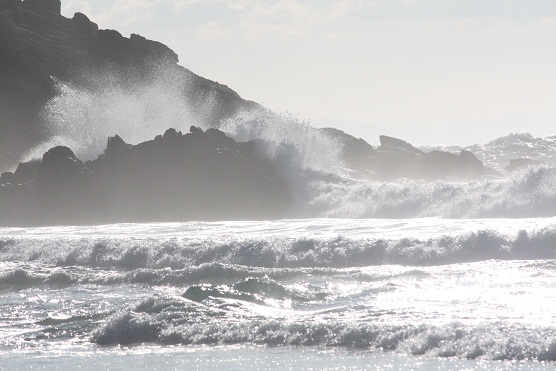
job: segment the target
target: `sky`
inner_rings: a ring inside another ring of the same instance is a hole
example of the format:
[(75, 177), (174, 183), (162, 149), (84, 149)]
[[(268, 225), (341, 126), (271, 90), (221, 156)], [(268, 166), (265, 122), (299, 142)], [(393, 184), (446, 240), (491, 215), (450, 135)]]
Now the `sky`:
[(468, 144), (481, 143), (514, 132), (529, 132), (536, 136), (556, 135), (556, 0), (203, 0), (62, 0), (62, 14), (69, 18), (77, 11), (84, 13), (102, 29), (115, 29), (128, 38), (132, 32), (163, 43), (178, 53), (181, 65), (202, 76), (229, 86), (243, 97), (280, 112), (288, 112), (315, 126), (333, 126), (375, 144), (379, 134), (396, 136), (416, 144)]

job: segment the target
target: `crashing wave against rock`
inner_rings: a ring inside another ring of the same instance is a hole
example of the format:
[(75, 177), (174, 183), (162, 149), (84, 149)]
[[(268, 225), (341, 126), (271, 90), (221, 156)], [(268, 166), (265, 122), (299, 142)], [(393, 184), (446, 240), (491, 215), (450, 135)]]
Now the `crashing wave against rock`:
[[(0, 0), (0, 80), (5, 81), (0, 90), (0, 169), (14, 168), (19, 158), (32, 159), (45, 153), (43, 159), (20, 163), (15, 171), (0, 174), (0, 225), (27, 225), (231, 219), (261, 219), (287, 217), (413, 217), (428, 216), (461, 217), (536, 216), (553, 215), (555, 199), (551, 187), (555, 177), (553, 168), (543, 168), (530, 152), (521, 151), (535, 139), (529, 136), (514, 136), (490, 145), (513, 147), (511, 164), (507, 172), (537, 166), (528, 173), (519, 172), (499, 182), (504, 168), (490, 162), (484, 148), (460, 148), (456, 151), (422, 150), (400, 139), (381, 135), (379, 147), (374, 148), (364, 140), (332, 128), (316, 129), (297, 120), (281, 116), (243, 99), (228, 87), (198, 76), (178, 65), (178, 56), (165, 45), (134, 34), (127, 38), (113, 30), (101, 30), (81, 12), (69, 19), (60, 15), (60, 0)], [(186, 136), (172, 129), (154, 140), (148, 140), (169, 127), (186, 130), (190, 122), (203, 128), (216, 127), (226, 131), (193, 129)], [(91, 162), (103, 149), (107, 135), (111, 136), (104, 154)], [(545, 147), (554, 148), (552, 139)], [(119, 135), (135, 145), (128, 145)]]
[(86, 90), (95, 89), (107, 82), (92, 77), (101, 71), (101, 75), (109, 74), (128, 90), (136, 90), (145, 84), (157, 79), (161, 72), (172, 75), (177, 84), (176, 93), (190, 107), (204, 110), (204, 104), (209, 100), (213, 103), (210, 112), (203, 112), (199, 125), (215, 126), (221, 119), (229, 117), (239, 110), (259, 106), (241, 98), (236, 92), (226, 86), (199, 76), (179, 65), (177, 54), (160, 42), (149, 40), (134, 33), (128, 38), (121, 35), (118, 31), (101, 29), (84, 14), (76, 12), (72, 19), (61, 16), (61, 0), (0, 0), (0, 7), (0, 133), (0, 171), (10, 169), (17, 165), (19, 158), (31, 148), (47, 140), (50, 128), (44, 123), (43, 106), (58, 94), (56, 84), (61, 81), (73, 84)]

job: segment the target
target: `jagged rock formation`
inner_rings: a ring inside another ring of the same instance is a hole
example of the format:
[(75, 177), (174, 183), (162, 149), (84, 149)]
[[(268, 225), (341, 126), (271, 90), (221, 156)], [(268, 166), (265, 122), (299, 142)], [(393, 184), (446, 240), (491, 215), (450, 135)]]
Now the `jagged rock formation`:
[[(188, 135), (171, 129), (151, 140), (135, 145), (128, 144), (117, 135), (109, 139), (104, 153), (98, 159), (84, 163), (67, 147), (55, 147), (46, 152), (41, 160), (19, 164), (14, 172), (5, 172), (0, 175), (0, 225), (87, 224), (94, 223), (231, 219), (264, 219), (284, 216), (292, 200), (286, 186), (276, 173), (272, 161), (254, 157), (254, 142), (238, 143), (217, 129), (202, 130), (192, 126)], [(54, 78), (83, 88), (94, 83), (87, 79), (88, 73), (107, 69), (118, 75), (125, 91), (132, 90), (144, 81), (155, 80), (160, 70), (169, 71), (187, 86), (180, 90), (188, 106), (203, 112), (196, 124), (217, 127), (221, 121), (243, 108), (262, 108), (255, 103), (244, 100), (228, 87), (203, 78), (178, 65), (178, 56), (165, 45), (132, 33), (128, 39), (115, 30), (102, 30), (84, 14), (76, 13), (71, 20), (60, 15), (61, 0), (0, 0), (0, 171), (15, 168), (22, 153), (45, 138), (40, 115), (44, 105), (56, 94)], [(342, 160), (355, 177), (383, 181), (403, 178), (462, 181), (497, 174), (482, 164), (471, 152), (463, 150), (458, 154), (437, 151), (425, 152), (400, 139), (381, 135), (378, 149), (338, 129), (320, 129), (341, 147)], [(205, 112), (207, 100), (215, 103), (213, 111)]]
[[(76, 13), (71, 20), (60, 15), (61, 0), (0, 0), (0, 171), (9, 169), (17, 164), (22, 153), (44, 139), (44, 131), (41, 127), (40, 112), (43, 106), (55, 94), (53, 78), (78, 84), (88, 84), (83, 77), (88, 71), (108, 68), (123, 75), (140, 76), (144, 79), (152, 78), (155, 69), (161, 66), (171, 69), (190, 84), (187, 97), (193, 107), (207, 99), (208, 94), (216, 103), (216, 109), (205, 116), (208, 126), (216, 126), (221, 119), (235, 113), (238, 109), (254, 107), (255, 103), (243, 100), (238, 94), (226, 86), (203, 78), (178, 65), (178, 56), (170, 49), (161, 43), (133, 34), (128, 39), (115, 30), (102, 30), (84, 14)], [(134, 79), (124, 79), (133, 83)]]
[(528, 167), (541, 165), (544, 163), (542, 162), (537, 160), (526, 158), (519, 158), (515, 159), (511, 159), (509, 164), (506, 166), (504, 170), (509, 173), (517, 171), (528, 168)]
[(354, 137), (336, 128), (322, 128), (321, 131), (322, 132), (336, 143), (341, 148), (341, 160), (350, 168), (357, 171), (364, 172), (370, 164), (378, 158), (378, 151), (363, 139)]
[(330, 138), (339, 144), (343, 161), (348, 168), (354, 170), (354, 176), (367, 179), (385, 181), (391, 181), (403, 178), (430, 180), (467, 181), (490, 175), (497, 176), (502, 175), (494, 170), (484, 166), (482, 162), (471, 152), (463, 150), (458, 154), (434, 150), (426, 153), (403, 140), (383, 135), (379, 136), (380, 146), (376, 149), (362, 139), (358, 139), (337, 129), (325, 128), (322, 131)]
[(381, 135), (379, 137), (380, 143), (379, 152), (385, 152), (395, 153), (403, 155), (414, 155), (419, 156), (424, 154), (424, 152), (405, 141), (397, 138)]
[[(44, 154), (42, 161), (20, 166), (16, 172), (2, 174), (0, 189), (0, 225), (62, 225), (128, 222), (206, 220), (264, 219), (283, 217), (291, 204), (291, 198), (286, 186), (276, 174), (272, 162), (253, 157), (254, 144), (250, 142), (238, 143), (217, 129), (202, 130), (191, 126), (191, 132), (183, 135), (172, 128), (152, 140), (131, 146), (117, 136), (109, 138), (106, 151), (95, 160), (82, 163), (69, 148), (61, 146), (52, 148)], [(35, 174), (34, 179), (28, 180), (30, 174)]]

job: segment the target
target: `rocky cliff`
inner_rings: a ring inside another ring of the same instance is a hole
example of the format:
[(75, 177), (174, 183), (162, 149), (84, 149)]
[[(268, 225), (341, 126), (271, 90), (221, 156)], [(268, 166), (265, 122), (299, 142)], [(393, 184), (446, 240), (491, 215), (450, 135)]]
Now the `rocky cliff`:
[[(12, 169), (19, 161), (21, 154), (44, 139), (44, 130), (40, 115), (42, 107), (54, 94), (54, 79), (80, 84), (90, 83), (83, 77), (86, 71), (109, 69), (122, 75), (137, 76), (148, 80), (161, 65), (189, 82), (188, 92), (184, 91), (193, 108), (200, 105), (208, 97), (214, 101), (216, 109), (203, 115), (207, 126), (218, 126), (219, 120), (234, 114), (238, 109), (256, 107), (255, 103), (243, 100), (238, 94), (226, 86), (201, 77), (178, 65), (178, 56), (170, 49), (161, 43), (133, 34), (128, 38), (113, 30), (102, 30), (84, 14), (77, 13), (71, 18), (66, 18), (60, 14), (61, 5), (60, 0), (0, 0), (0, 171)], [(128, 79), (130, 85), (138, 79)]]
[[(242, 109), (265, 109), (244, 99), (228, 87), (198, 76), (178, 65), (178, 56), (164, 44), (133, 34), (128, 38), (113, 30), (102, 30), (84, 14), (76, 13), (71, 20), (60, 15), (60, 0), (0, 0), (0, 174), (0, 225), (90, 224), (94, 223), (236, 219), (266, 219), (286, 216), (296, 190), (289, 190), (276, 171), (278, 165), (255, 150), (255, 142), (237, 142), (218, 129), (220, 122)], [(105, 152), (93, 161), (82, 162), (70, 148), (59, 146), (49, 149), (40, 160), (19, 163), (21, 154), (43, 140), (47, 131), (41, 115), (44, 105), (56, 95), (56, 80), (92, 89), (90, 75), (105, 70), (117, 75), (124, 91), (133, 91), (145, 81), (155, 80), (161, 69), (171, 72), (178, 84), (188, 82), (179, 92), (185, 98), (179, 103), (200, 111), (192, 123), (211, 128), (205, 131), (193, 126), (187, 134), (171, 129), (153, 139), (132, 146), (117, 135), (109, 138)], [(339, 146), (341, 159), (354, 178), (378, 181), (394, 181), (401, 178), (432, 180), (465, 181), (496, 174), (470, 152), (463, 150), (457, 154), (438, 151), (425, 152), (400, 139), (381, 135), (378, 148), (337, 129), (319, 129)], [(210, 111), (206, 111), (206, 101), (212, 102)]]
[(254, 146), (252, 142), (237, 142), (216, 129), (203, 130), (192, 126), (189, 133), (183, 134), (173, 129), (168, 130), (154, 139), (132, 146), (118, 136), (109, 138), (105, 152), (93, 161), (83, 162), (75, 156), (71, 149), (61, 146), (55, 147), (46, 152), (41, 161), (20, 165), (15, 173), (4, 173), (0, 179), (0, 225), (52, 225), (99, 224), (119, 222), (260, 219), (267, 219), (283, 217), (291, 205), (291, 196), (286, 186), (277, 174), (271, 162), (253, 156)]

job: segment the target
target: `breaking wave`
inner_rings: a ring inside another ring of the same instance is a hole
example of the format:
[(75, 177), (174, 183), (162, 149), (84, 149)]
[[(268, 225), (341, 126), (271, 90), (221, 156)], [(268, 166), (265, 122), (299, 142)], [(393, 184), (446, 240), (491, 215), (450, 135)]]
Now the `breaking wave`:
[[(266, 235), (257, 236), (258, 231), (249, 232), (247, 227), (238, 228), (231, 225), (223, 225), (220, 232), (213, 230), (216, 235), (202, 235), (203, 225), (194, 224), (172, 225), (176, 229), (189, 230), (188, 234), (163, 237), (95, 236), (93, 231), (81, 236), (75, 230), (58, 228), (52, 237), (33, 237), (14, 229), (14, 237), (7, 237), (11, 230), (6, 230), (0, 240), (0, 259), (4, 262), (30, 262), (62, 267), (72, 266), (135, 272), (114, 280), (144, 280), (149, 283), (188, 281), (193, 277), (206, 277), (222, 275), (244, 278), (255, 273), (250, 267), (270, 269), (279, 268), (342, 268), (397, 264), (418, 266), (446, 264), (496, 259), (516, 260), (523, 259), (556, 259), (556, 227), (550, 218), (541, 223), (532, 220), (529, 227), (523, 229), (527, 223), (517, 224), (509, 231), (482, 229), (490, 227), (455, 223), (458, 230), (451, 231), (441, 224), (449, 222), (429, 220), (421, 226), (409, 227), (401, 221), (378, 222), (375, 229), (372, 224), (364, 226), (362, 221), (350, 231), (347, 226), (323, 235), (318, 228), (297, 234), (293, 229), (273, 232), (273, 225), (261, 226), (267, 229)], [(37, 279), (23, 273), (8, 270), (0, 281), (10, 282), (14, 276), (22, 282), (32, 282)], [(417, 235), (388, 233), (388, 229), (403, 225), (409, 233), (418, 231)], [(57, 277), (64, 282), (71, 282), (72, 278)], [(39, 280), (43, 282), (53, 279), (48, 275)], [(64, 237), (64, 233), (76, 233), (75, 237)], [(500, 220), (501, 226), (510, 221)], [(321, 230), (328, 228), (328, 224), (324, 223)], [(207, 223), (206, 228), (210, 229), (212, 225)], [(32, 234), (42, 229), (33, 229)], [(267, 270), (263, 274), (273, 274)]]
[[(425, 218), (409, 220), (362, 219), (356, 220), (325, 219), (242, 222), (123, 224), (85, 227), (4, 228), (0, 230), (0, 292), (5, 298), (10, 331), (3, 346), (14, 349), (22, 342), (31, 346), (56, 345), (67, 341), (92, 342), (91, 347), (119, 345), (153, 346), (284, 346), (360, 350), (463, 359), (556, 362), (556, 328), (552, 326), (556, 248), (556, 219), (443, 219)], [(31, 315), (29, 321), (17, 318), (22, 309)]]
[[(278, 165), (280, 172), (290, 180), (300, 177), (299, 171), (310, 169), (317, 171), (336, 172), (342, 165), (339, 144), (334, 141), (321, 131), (311, 126), (309, 122), (303, 121), (287, 113), (280, 114), (262, 109), (245, 112), (241, 112), (233, 118), (225, 121), (221, 127), (223, 131), (238, 141), (255, 141), (257, 145), (257, 155), (273, 159)], [(299, 182), (291, 186), (300, 186)]]
[[(287, 218), (333, 217), (338, 218), (406, 218), (429, 217), (460, 218), (509, 217), (539, 217), (556, 215), (556, 141), (554, 137), (535, 138), (528, 134), (512, 134), (481, 145), (467, 147), (488, 165), (500, 169), (507, 165), (509, 159), (525, 157), (541, 161), (545, 164), (529, 168), (500, 179), (485, 178), (465, 183), (415, 181), (406, 179), (395, 182), (381, 182), (353, 179), (342, 165), (341, 145), (311, 124), (286, 113), (280, 114), (262, 108), (243, 111), (219, 124), (221, 129), (238, 141), (255, 141), (258, 156), (271, 158), (276, 165), (279, 173), (289, 186), (294, 202)], [(195, 92), (185, 73), (161, 65), (150, 80), (130, 81), (114, 72), (87, 73), (85, 85), (72, 85), (59, 81), (56, 85), (59, 93), (45, 105), (43, 114), (49, 139), (28, 154), (27, 159), (40, 156), (53, 145), (65, 145), (73, 149), (77, 156), (84, 160), (95, 158), (104, 151), (108, 136), (118, 135), (131, 144), (152, 139), (170, 127), (187, 132), (192, 124), (205, 128), (209, 125), (207, 118), (216, 108), (216, 100), (209, 94), (202, 101), (202, 106), (192, 104), (188, 97)], [(454, 151), (456, 147), (443, 149)]]
[[(517, 324), (496, 323), (477, 325), (465, 325), (457, 322), (444, 324), (401, 324), (353, 323), (342, 321), (326, 320), (326, 313), (311, 313), (296, 319), (288, 319), (278, 316), (268, 319), (246, 318), (251, 310), (238, 303), (220, 301), (220, 306), (211, 307), (185, 299), (175, 298), (149, 298), (133, 308), (114, 315), (92, 333), (91, 340), (99, 344), (127, 344), (145, 342), (155, 342), (165, 344), (203, 345), (256, 344), (272, 346), (325, 346), (372, 349), (438, 357), (454, 357), (469, 359), (556, 361), (556, 328), (541, 326), (534, 328)], [(233, 318), (225, 317), (226, 312)]]
[(315, 172), (307, 172), (304, 179), (303, 196), (299, 197), (300, 202), (293, 211), (293, 216), (298, 217), (376, 218), (407, 218), (430, 217), (457, 218), (543, 217), (556, 215), (556, 167), (542, 165), (530, 168), (501, 179), (488, 178), (466, 183), (441, 181), (433, 182), (405, 180), (394, 183), (385, 183), (356, 180)]

